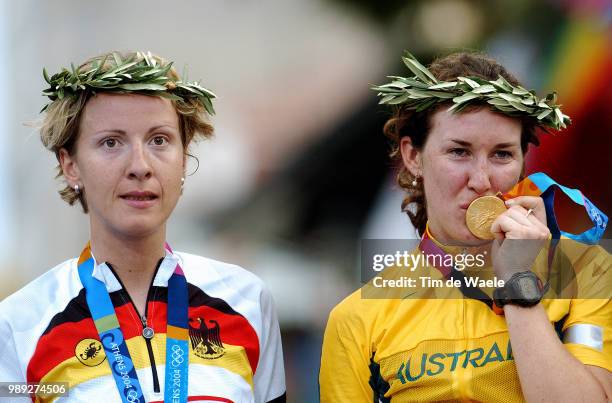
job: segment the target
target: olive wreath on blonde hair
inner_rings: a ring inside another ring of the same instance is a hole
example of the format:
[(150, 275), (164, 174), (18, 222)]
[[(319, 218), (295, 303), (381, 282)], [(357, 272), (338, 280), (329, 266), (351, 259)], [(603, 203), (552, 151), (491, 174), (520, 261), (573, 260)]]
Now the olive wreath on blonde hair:
[[(191, 82), (183, 81), (173, 67), (173, 62), (169, 62), (149, 52), (110, 52), (94, 57), (77, 67), (72, 64), (70, 69), (64, 68), (59, 72), (50, 76), (43, 68), (43, 77), (50, 86), (41, 93), (51, 100), (40, 111), (45, 113), (40, 131), (41, 141), (46, 148), (54, 153), (59, 163), (60, 149), (65, 149), (72, 155), (75, 151), (75, 146), (79, 133), (81, 116), (88, 100), (99, 93), (138, 94), (163, 97), (170, 99), (179, 117), (179, 127), (184, 150), (188, 154), (187, 149), (194, 137), (208, 138), (212, 136), (213, 129), (206, 116), (215, 114), (212, 101), (216, 96), (213, 92), (203, 87), (197, 81)], [(67, 184), (59, 193), (62, 199), (72, 205), (78, 200), (87, 214), (88, 208), (83, 189), (76, 191)], [(63, 176), (62, 166), (58, 164), (57, 179)]]

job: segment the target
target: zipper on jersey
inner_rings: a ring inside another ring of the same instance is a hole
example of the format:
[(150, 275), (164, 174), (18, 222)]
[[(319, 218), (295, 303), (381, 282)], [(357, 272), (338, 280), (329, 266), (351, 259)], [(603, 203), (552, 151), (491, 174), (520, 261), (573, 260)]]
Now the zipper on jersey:
[(129, 301), (137, 315), (140, 319), (143, 331), (141, 335), (145, 340), (151, 366), (154, 392), (159, 394), (160, 390), (159, 377), (157, 371), (151, 340), (154, 335), (149, 338), (144, 337), (144, 330), (148, 327), (147, 323), (148, 305), (150, 299), (154, 281), (155, 278), (163, 260), (163, 258), (158, 262), (149, 286), (145, 306), (145, 314), (141, 316), (135, 304), (118, 275), (110, 264), (107, 264), (119, 282), (122, 287), (122, 291), (127, 295)]
[[(156, 367), (152, 346), (151, 341), (152, 337), (148, 338), (143, 336), (146, 344), (151, 365), (153, 378), (153, 386), (155, 394), (160, 392), (159, 378)], [(143, 331), (148, 327), (147, 324), (146, 312), (145, 315), (141, 317), (143, 327)]]
[[(141, 319), (143, 327), (143, 336), (145, 339), (145, 343), (146, 343), (152, 370), (154, 391), (155, 393), (159, 393), (160, 391), (159, 379), (156, 366), (151, 342), (153, 335), (150, 337), (144, 337), (144, 330), (147, 328), (148, 304), (151, 297), (151, 293), (153, 286), (154, 280), (157, 274), (158, 269), (161, 264), (161, 259), (156, 268), (153, 276), (150, 283), (147, 295), (145, 306), (145, 312)], [(133, 308), (136, 308), (135, 304)]]

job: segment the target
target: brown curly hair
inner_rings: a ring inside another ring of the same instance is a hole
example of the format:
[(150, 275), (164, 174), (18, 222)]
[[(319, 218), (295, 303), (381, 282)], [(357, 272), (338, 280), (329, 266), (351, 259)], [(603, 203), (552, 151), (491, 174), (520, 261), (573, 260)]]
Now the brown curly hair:
[[(70, 155), (74, 155), (76, 142), (79, 136), (81, 117), (88, 101), (94, 95), (89, 91), (80, 91), (76, 96), (57, 99), (50, 104), (46, 111), (40, 130), (41, 141), (46, 148), (54, 153), (59, 163), (59, 155), (62, 148), (67, 150)], [(195, 99), (187, 99), (185, 100), (171, 100), (179, 119), (179, 126), (183, 148), (186, 155), (188, 155), (188, 148), (193, 138), (210, 138), (213, 133), (213, 128), (209, 121), (203, 105)], [(101, 71), (109, 71), (117, 66), (112, 53), (119, 53), (123, 60), (134, 58), (139, 61), (142, 57), (135, 52), (110, 52), (88, 59), (79, 67), (85, 70), (92, 68), (95, 63), (104, 61)], [(58, 192), (63, 200), (72, 206), (78, 199), (84, 212), (89, 212), (83, 190), (78, 193), (67, 184), (63, 189)], [(168, 76), (175, 81), (179, 80), (179, 75), (173, 67), (168, 72)], [(166, 64), (168, 62), (155, 54), (151, 57), (161, 64)], [(58, 163), (56, 179), (63, 176), (63, 170)]]
[[(420, 151), (424, 146), (431, 128), (431, 118), (436, 111), (448, 107), (451, 103), (442, 103), (436, 107), (420, 112), (416, 112), (399, 105), (385, 124), (383, 132), (392, 142), (392, 150), (390, 155), (398, 165), (397, 183), (407, 193), (401, 205), (403, 211), (407, 213), (412, 223), (420, 234), (424, 233), (427, 220), (427, 211), (423, 183), (412, 175), (403, 164), (399, 147), (401, 138), (405, 136), (409, 137), (414, 147)], [(481, 53), (459, 52), (434, 60), (429, 67), (430, 72), (440, 81), (451, 81), (460, 76), (473, 76), (488, 80), (496, 80), (500, 75), (514, 86), (520, 85), (519, 81), (495, 60)], [(521, 148), (524, 155), (527, 151), (529, 143), (540, 145), (536, 133), (536, 121), (530, 117), (517, 117), (521, 122), (522, 127), (521, 138)], [(468, 111), (487, 106), (484, 104), (464, 109)], [(412, 181), (417, 180), (417, 186), (412, 186)]]

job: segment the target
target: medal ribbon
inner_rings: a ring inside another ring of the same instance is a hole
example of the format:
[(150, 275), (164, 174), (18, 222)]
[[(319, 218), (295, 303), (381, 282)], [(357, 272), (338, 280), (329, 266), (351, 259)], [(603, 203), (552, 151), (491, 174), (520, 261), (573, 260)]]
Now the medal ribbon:
[(497, 314), (503, 314), (503, 310), (495, 305), (492, 299), (483, 291), (477, 287), (472, 287), (467, 285), (466, 278), (462, 271), (457, 270), (449, 263), (451, 259), (446, 260), (447, 253), (439, 246), (435, 242), (431, 237), (431, 236), (427, 227), (419, 244), (419, 248), (424, 255), (440, 256), (442, 264), (441, 266), (435, 266), (438, 271), (443, 275), (445, 279), (460, 280), (461, 284), (459, 288), (462, 294), (466, 297), (483, 302)]
[[(580, 242), (588, 244), (596, 244), (602, 236), (605, 230), (609, 218), (593, 204), (588, 198), (584, 196), (580, 190), (569, 188), (559, 184), (547, 175), (541, 172), (537, 172), (529, 176), (517, 184), (508, 192), (503, 197), (505, 200), (523, 195), (530, 196), (540, 196), (544, 201), (548, 227), (551, 232), (553, 239), (558, 239), (561, 235)], [(575, 203), (584, 207), (593, 225), (594, 226), (580, 234), (574, 234), (559, 230), (554, 211), (554, 193), (556, 187), (564, 193)]]
[[(131, 357), (110, 297), (103, 282), (93, 277), (94, 261), (89, 242), (80, 255), (78, 262), (78, 271), (79, 277), (86, 291), (86, 300), (104, 349), (114, 379), (121, 398), (124, 403), (131, 402), (145, 403), (144, 395)], [(166, 363), (165, 402), (187, 402), (188, 370), (188, 346), (187, 342), (188, 328), (188, 305), (187, 284), (181, 266), (177, 263), (174, 271), (168, 282), (168, 309)], [(166, 250), (172, 253), (170, 247), (166, 244)]]
[[(182, 269), (177, 261), (175, 269), (168, 282), (168, 308), (166, 337), (165, 397), (163, 402), (167, 403), (182, 402), (187, 402), (188, 394), (188, 359), (189, 355), (188, 334), (188, 292), (186, 279)], [(172, 253), (170, 246), (166, 242), (165, 246), (168, 251)], [(172, 310), (171, 307), (177, 307)]]

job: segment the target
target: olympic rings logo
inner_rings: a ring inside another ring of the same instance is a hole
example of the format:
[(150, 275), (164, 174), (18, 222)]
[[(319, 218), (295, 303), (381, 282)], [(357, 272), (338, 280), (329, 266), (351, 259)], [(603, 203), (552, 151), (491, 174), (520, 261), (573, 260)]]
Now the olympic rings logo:
[(591, 210), (591, 215), (592, 215), (594, 220), (597, 227), (603, 227), (603, 221), (599, 213), (593, 207)]
[(178, 345), (174, 345), (171, 347), (172, 353), (171, 357), (172, 361), (172, 365), (173, 367), (177, 367), (179, 365), (183, 364), (184, 360), (184, 352), (182, 348)]
[(137, 402), (140, 400), (139, 397), (138, 393), (134, 390), (132, 389), (127, 392), (126, 397), (129, 402)]

